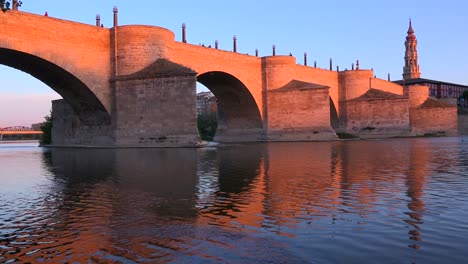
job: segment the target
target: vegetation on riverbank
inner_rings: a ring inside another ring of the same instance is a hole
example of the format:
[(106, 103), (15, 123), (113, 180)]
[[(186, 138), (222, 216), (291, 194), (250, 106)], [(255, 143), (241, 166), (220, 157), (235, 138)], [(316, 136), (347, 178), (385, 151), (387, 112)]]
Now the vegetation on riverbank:
[(217, 119), (216, 115), (212, 114), (214, 115), (198, 115), (197, 120), (197, 125), (200, 137), (202, 140), (211, 141), (212, 141), (216, 132), (217, 126)]
[(41, 124), (40, 128), (43, 133), (40, 138), (40, 144), (43, 145), (48, 145), (52, 143), (51, 135), (52, 127), (52, 117), (50, 113), (49, 115), (45, 116), (45, 121)]

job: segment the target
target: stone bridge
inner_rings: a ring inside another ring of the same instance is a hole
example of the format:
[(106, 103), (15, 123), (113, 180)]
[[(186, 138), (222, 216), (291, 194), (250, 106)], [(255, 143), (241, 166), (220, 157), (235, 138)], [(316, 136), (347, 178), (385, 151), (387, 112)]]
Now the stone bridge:
[[(399, 135), (411, 133), (409, 117), (409, 96), (400, 85), (374, 78), (372, 70), (357, 69), (341, 71), (311, 67), (297, 64), (295, 57), (282, 55), (259, 57), (186, 43), (185, 39), (176, 42), (174, 32), (161, 27), (141, 25), (118, 25), (116, 8), (114, 14), (114, 26), (110, 28), (80, 23), (14, 10), (0, 14), (0, 63), (28, 73), (46, 84), (62, 96), (64, 100), (53, 101), (53, 144), (58, 145), (124, 146), (195, 146), (199, 140), (196, 122), (196, 81), (202, 83), (212, 91), (218, 100), (218, 128), (215, 140), (227, 142), (246, 141), (274, 141), (327, 140), (336, 138), (336, 132), (351, 132), (358, 134), (371, 131), (377, 135)], [(372, 100), (386, 100), (378, 111), (363, 110), (361, 105), (355, 106), (363, 101), (375, 108)], [(362, 110), (367, 115), (363, 121), (359, 118), (363, 116)]]

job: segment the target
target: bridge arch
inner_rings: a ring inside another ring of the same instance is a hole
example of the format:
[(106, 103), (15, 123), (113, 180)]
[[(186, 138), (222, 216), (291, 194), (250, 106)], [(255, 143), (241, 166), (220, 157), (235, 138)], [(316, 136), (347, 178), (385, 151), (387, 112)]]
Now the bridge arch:
[(88, 125), (95, 125), (110, 124), (110, 115), (102, 103), (90, 89), (89, 87), (71, 73), (51, 62), (36, 56), (23, 52), (5, 48), (0, 48), (0, 64), (8, 66), (27, 73), (41, 81), (58, 93), (72, 108), (79, 117), (82, 123)]
[(217, 99), (218, 111), (218, 126), (215, 137), (215, 141), (257, 141), (262, 138), (263, 130), (263, 125), (260, 110), (254, 98), (247, 87), (236, 77), (228, 73), (221, 71), (208, 71), (197, 76), (197, 81), (204, 85), (214, 94)]

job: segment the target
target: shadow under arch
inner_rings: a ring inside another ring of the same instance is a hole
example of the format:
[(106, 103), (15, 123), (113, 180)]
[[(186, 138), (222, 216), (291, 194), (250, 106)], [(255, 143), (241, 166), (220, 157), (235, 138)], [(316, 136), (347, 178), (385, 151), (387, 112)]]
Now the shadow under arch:
[(11, 67), (29, 74), (46, 84), (59, 94), (72, 108), (79, 117), (82, 122), (87, 125), (95, 125), (110, 124), (111, 119), (109, 114), (101, 102), (91, 90), (81, 81), (73, 75), (62, 68), (48, 61), (33, 55), (22, 52), (4, 48), (0, 48), (0, 64)]
[(227, 142), (244, 141), (257, 141), (262, 138), (263, 130), (263, 126), (259, 108), (247, 87), (237, 78), (227, 73), (218, 71), (212, 71), (198, 75), (197, 81), (207, 87), (217, 98), (218, 116), (218, 126), (214, 140)]
[(339, 126), (339, 119), (335, 104), (330, 96), (329, 100), (330, 104), (330, 124), (332, 128), (335, 132), (338, 130)]

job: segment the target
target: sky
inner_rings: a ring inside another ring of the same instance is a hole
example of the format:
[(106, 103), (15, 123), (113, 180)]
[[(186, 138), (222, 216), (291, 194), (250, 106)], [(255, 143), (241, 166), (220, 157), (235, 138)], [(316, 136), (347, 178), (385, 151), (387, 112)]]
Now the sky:
[[(125, 0), (83, 0), (79, 1), (47, 0), (23, 0), (21, 11), (40, 14), (47, 12), (49, 16), (84, 23), (95, 24), (96, 13), (101, 16), (101, 22), (106, 27), (112, 26), (113, 6), (119, 7), (119, 25), (137, 24), (159, 26), (175, 31), (176, 40), (181, 41), (181, 24), (187, 23), (187, 42), (194, 44), (214, 45), (215, 40), (218, 40), (220, 49), (232, 50), (232, 37), (236, 34), (238, 52), (253, 54), (257, 48), (261, 57), (271, 55), (272, 45), (276, 45), (276, 53), (284, 55), (291, 53), (297, 58), (297, 63), (303, 63), (303, 53), (307, 52), (309, 66), (316, 60), (318, 67), (327, 68), (332, 57), (334, 66), (338, 65), (340, 69), (351, 68), (352, 63), (359, 59), (361, 69), (374, 69), (376, 77), (386, 79), (389, 72), (393, 81), (401, 78), (404, 61), (404, 43), (410, 18), (418, 40), (419, 63), (422, 77), (432, 79), (468, 85), (468, 1), (462, 0), (403, 0), (384, 1), (366, 0), (343, 1), (339, 0), (291, 0), (287, 1), (245, 0), (228, 1), (222, 0), (186, 0), (170, 1), (148, 0), (133, 1)], [(0, 127), (21, 125), (28, 126), (33, 123), (41, 122), (50, 111), (52, 99), (61, 98), (53, 90), (24, 72), (0, 65)]]

